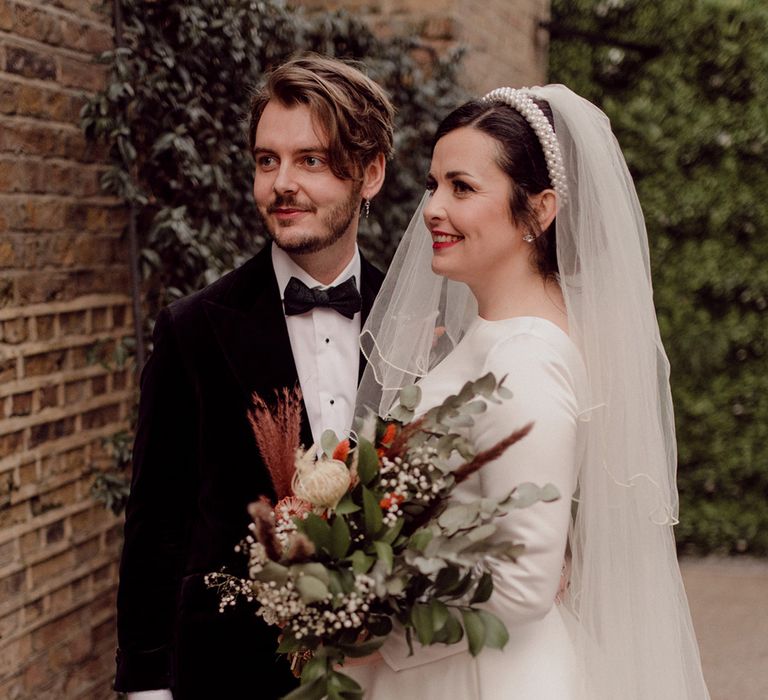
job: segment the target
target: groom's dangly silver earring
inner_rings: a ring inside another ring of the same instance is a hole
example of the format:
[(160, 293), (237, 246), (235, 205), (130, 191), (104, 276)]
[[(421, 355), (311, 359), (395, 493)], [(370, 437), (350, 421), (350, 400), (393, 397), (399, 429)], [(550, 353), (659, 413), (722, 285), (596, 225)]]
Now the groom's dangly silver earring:
[(367, 198), (365, 201), (365, 219), (367, 220), (369, 216), (370, 212), (371, 200)]
[(536, 238), (536, 236), (530, 232), (527, 232), (521, 239), (527, 243), (531, 243), (535, 242)]

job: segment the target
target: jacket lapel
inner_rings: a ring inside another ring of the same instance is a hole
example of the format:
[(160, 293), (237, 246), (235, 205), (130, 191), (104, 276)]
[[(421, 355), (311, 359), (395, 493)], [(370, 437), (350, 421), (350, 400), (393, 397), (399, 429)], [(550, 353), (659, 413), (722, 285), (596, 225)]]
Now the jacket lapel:
[[(237, 277), (227, 294), (220, 303), (206, 301), (206, 312), (222, 352), (249, 405), (255, 391), (269, 403), (276, 389), (291, 388), (298, 384), (298, 376), (283, 312), (280, 294), (271, 261), (270, 246), (268, 245), (236, 273)], [(311, 444), (312, 437), (305, 405), (302, 400), (302, 421), (301, 438), (303, 445)]]

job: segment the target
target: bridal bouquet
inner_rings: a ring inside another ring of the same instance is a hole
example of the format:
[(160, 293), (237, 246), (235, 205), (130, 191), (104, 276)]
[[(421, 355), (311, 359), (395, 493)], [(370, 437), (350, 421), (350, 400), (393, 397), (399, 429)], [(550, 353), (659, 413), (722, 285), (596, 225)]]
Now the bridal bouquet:
[(250, 418), (258, 444), (279, 498), (275, 506), (264, 498), (250, 506), (250, 532), (240, 546), (249, 563), (247, 579), (220, 572), (206, 575), (206, 584), (219, 590), (221, 610), (243, 598), (258, 604), (255, 613), (283, 630), (278, 652), (289, 655), (294, 673), (301, 676), (301, 685), (285, 700), (362, 698), (361, 686), (338, 670), (346, 657), (366, 657), (382, 645), (396, 622), (403, 626), (410, 649), (414, 635), (421, 644), (455, 644), (465, 637), (474, 656), (485, 646), (503, 648), (509, 636), (499, 619), (480, 607), (493, 594), (492, 576), (483, 563), (487, 556), (514, 560), (524, 545), (497, 538), (495, 520), (513, 509), (559, 498), (555, 487), (521, 484), (510, 493), (469, 503), (451, 502), (452, 489), (529, 433), (530, 423), (489, 449), (476, 454), (461, 433), (488, 404), (511, 398), (511, 393), (491, 374), (464, 385), (463, 389), (414, 421), (421, 390), (416, 385), (402, 389), (399, 402), (386, 421), (372, 415), (360, 429), (354, 446), (328, 431), (323, 435), (320, 457), (316, 445), (305, 451), (299, 448), (300, 394), (286, 391), (271, 409), (258, 395)]

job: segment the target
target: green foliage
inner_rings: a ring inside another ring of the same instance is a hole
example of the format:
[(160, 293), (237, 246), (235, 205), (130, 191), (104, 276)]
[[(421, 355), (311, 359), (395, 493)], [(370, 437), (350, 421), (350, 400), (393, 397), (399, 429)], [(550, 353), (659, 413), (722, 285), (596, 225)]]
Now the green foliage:
[[(265, 242), (264, 231), (252, 198), (252, 160), (247, 147), (246, 130), (250, 93), (266, 71), (302, 49), (361, 61), (369, 74), (387, 89), (398, 111), (394, 160), (389, 164), (384, 188), (374, 201), (369, 220), (361, 225), (361, 247), (380, 268), (387, 264), (424, 190), (431, 137), (440, 118), (464, 98), (455, 76), (459, 55), (454, 53), (423, 70), (410, 54), (418, 40), (400, 37), (386, 40), (376, 38), (365, 23), (343, 12), (306, 15), (277, 0), (182, 0), (176, 1), (122, 0), (125, 46), (102, 56), (111, 71), (108, 86), (84, 107), (82, 124), (88, 138), (108, 144), (112, 165), (101, 180), (105, 189), (136, 207), (148, 327), (161, 307), (208, 284), (248, 258)], [(128, 484), (117, 463), (115, 473), (99, 479), (98, 496), (119, 511), (124, 504)]]
[(362, 226), (362, 246), (380, 266), (387, 263), (423, 191), (430, 140), (440, 117), (463, 98), (455, 79), (456, 55), (436, 62), (427, 73), (410, 57), (417, 40), (398, 38), (384, 41), (375, 37), (365, 23), (343, 12), (307, 15), (276, 0), (200, 0), (157, 3), (150, 0), (122, 0), (126, 47), (104, 54), (111, 71), (109, 85), (84, 108), (83, 125), (88, 136), (108, 143), (113, 164), (102, 181), (107, 190), (138, 206), (141, 253), (150, 318), (167, 302), (204, 286), (252, 255), (264, 243), (264, 232), (252, 199), (252, 160), (247, 148), (246, 131), (250, 93), (266, 71), (298, 51), (306, 50), (362, 61), (368, 73), (388, 90), (398, 110), (395, 161), (389, 165), (385, 187), (374, 203), (369, 221)]
[(685, 551), (768, 553), (768, 304), (768, 109), (768, 7), (762, 2), (743, 0), (601, 0), (553, 0), (551, 76), (598, 104), (609, 116), (636, 183), (648, 226), (659, 322), (672, 367), (672, 383), (678, 426), (681, 523), (677, 529), (678, 542)]

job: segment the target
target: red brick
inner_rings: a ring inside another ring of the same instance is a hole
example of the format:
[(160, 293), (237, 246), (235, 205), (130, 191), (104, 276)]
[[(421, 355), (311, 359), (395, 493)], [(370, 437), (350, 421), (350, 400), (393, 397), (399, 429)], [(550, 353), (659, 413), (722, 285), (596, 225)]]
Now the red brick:
[(93, 331), (97, 332), (111, 329), (111, 322), (107, 307), (98, 307), (91, 310), (92, 321), (91, 322)]
[(23, 464), (19, 468), (19, 481), (20, 489), (37, 483), (37, 468), (35, 462), (34, 461)]
[(30, 434), (28, 444), (30, 449), (50, 440), (55, 440), (73, 434), (75, 429), (75, 417), (66, 417), (55, 421), (34, 426), (30, 430)]
[(13, 598), (22, 593), (25, 587), (26, 575), (24, 570), (6, 576), (0, 579), (0, 598), (5, 604)]
[(70, 382), (65, 385), (65, 393), (64, 400), (65, 404), (71, 404), (86, 398), (87, 394), (88, 380), (79, 380), (77, 381)]
[(98, 535), (80, 544), (75, 547), (75, 565), (77, 566), (91, 560), (99, 554), (100, 546), (100, 536)]
[(27, 558), (31, 555), (37, 553), (40, 549), (40, 536), (39, 531), (24, 533), (20, 540), (21, 554), (23, 559)]
[(54, 337), (55, 323), (55, 319), (53, 315), (46, 315), (44, 316), (37, 316), (35, 320), (36, 332), (36, 338), (39, 340), (49, 340)]
[(59, 405), (58, 394), (59, 394), (58, 385), (50, 385), (39, 388), (39, 405), (41, 410), (50, 407), (55, 407)]
[(67, 550), (59, 554), (30, 567), (33, 588), (36, 588), (53, 578), (60, 575), (69, 569), (74, 565), (75, 559), (73, 550)]
[(83, 335), (86, 331), (86, 310), (79, 310), (60, 314), (59, 319), (59, 327), (63, 335)]
[(14, 21), (14, 7), (9, 0), (0, 0), (0, 30), (10, 31), (13, 27)]
[(113, 405), (97, 408), (82, 414), (82, 429), (87, 430), (101, 427), (110, 423), (119, 421), (120, 417), (119, 409), (119, 405), (113, 403)]
[(70, 48), (96, 54), (109, 50), (113, 46), (112, 34), (105, 29), (85, 24), (79, 24), (72, 22), (64, 22), (62, 25), (62, 42)]
[(107, 379), (105, 375), (102, 375), (92, 378), (91, 383), (91, 394), (94, 396), (104, 395), (107, 391)]
[(103, 65), (82, 61), (68, 57), (62, 56), (59, 59), (59, 67), (58, 76), (60, 84), (72, 88), (82, 89), (87, 91), (94, 92), (103, 89), (106, 82), (106, 67)]
[(10, 344), (16, 344), (24, 342), (28, 339), (28, 332), (27, 319), (23, 317), (19, 317), (5, 321), (0, 325), (0, 339), (4, 342)]
[(113, 389), (117, 391), (125, 389), (127, 385), (128, 379), (128, 375), (127, 371), (121, 371), (113, 373), (112, 378), (112, 383)]
[(23, 609), (24, 611), (24, 617), (25, 625), (29, 625), (42, 617), (45, 613), (45, 606), (43, 598), (38, 598), (25, 605)]
[[(0, 458), (4, 458), (17, 453), (21, 449), (23, 441), (23, 431), (15, 431), (17, 432), (10, 433), (0, 436)], [(5, 488), (5, 484), (3, 481), (3, 488)]]
[(55, 522), (45, 528), (44, 535), (46, 547), (62, 541), (64, 538), (66, 533), (65, 528), (65, 522), (63, 519)]
[(11, 416), (23, 416), (28, 415), (32, 412), (33, 406), (33, 399), (34, 395), (32, 391), (21, 394), (17, 394), (12, 397), (12, 403)]
[(37, 354), (25, 358), (24, 367), (26, 377), (39, 376), (58, 372), (64, 368), (66, 360), (66, 350), (58, 350), (50, 352)]
[[(10, 540), (0, 545), (0, 569), (14, 562), (18, 557), (16, 540)], [(1, 633), (0, 638), (2, 638)]]
[(44, 303), (72, 299), (78, 296), (77, 285), (67, 274), (40, 271), (26, 274), (17, 278), (16, 283), (16, 292), (21, 303)]
[(10, 73), (17, 74), (29, 78), (33, 78), (43, 80), (51, 80), (56, 78), (56, 63), (53, 57), (42, 53), (15, 46), (6, 46), (6, 71)]
[[(0, 528), (9, 527), (29, 520), (29, 506), (28, 502), (17, 503), (9, 506), (2, 493), (0, 496), (0, 523)], [(4, 600), (2, 582), (0, 582), (0, 600)]]
[(45, 43), (57, 45), (61, 43), (61, 22), (52, 15), (36, 8), (17, 4), (15, 8), (15, 19), (13, 30), (18, 35)]
[(17, 378), (17, 362), (15, 358), (10, 358), (5, 360), (0, 360), (0, 383), (4, 383), (10, 381), (12, 381)]

